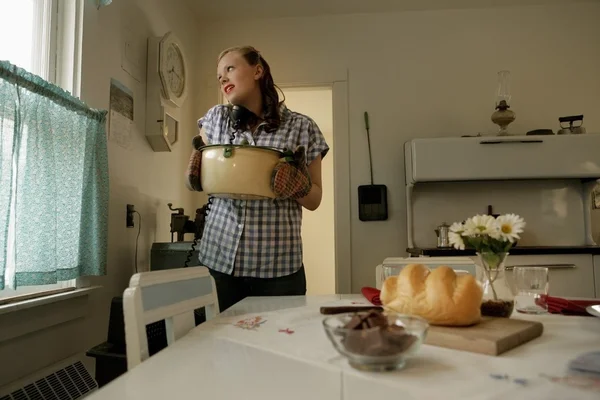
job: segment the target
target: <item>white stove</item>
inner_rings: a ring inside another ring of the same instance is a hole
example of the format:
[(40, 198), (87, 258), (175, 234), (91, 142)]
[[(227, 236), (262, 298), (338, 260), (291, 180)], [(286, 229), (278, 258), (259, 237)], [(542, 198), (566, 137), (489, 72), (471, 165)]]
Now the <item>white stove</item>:
[[(549, 292), (551, 296), (575, 298), (600, 298), (600, 255), (589, 253), (579, 254), (543, 254), (509, 255), (505, 263), (509, 278), (513, 268), (519, 266), (543, 266), (549, 268)], [(398, 272), (404, 266), (415, 263), (423, 264), (430, 268), (434, 268), (444, 265), (448, 266), (457, 271), (466, 271), (476, 277), (478, 256), (459, 256), (437, 257), (421, 256), (423, 257), (410, 257), (404, 258), (394, 257), (386, 258), (381, 264), (376, 267), (376, 286), (379, 290), (384, 279), (384, 266), (391, 267), (396, 267)]]

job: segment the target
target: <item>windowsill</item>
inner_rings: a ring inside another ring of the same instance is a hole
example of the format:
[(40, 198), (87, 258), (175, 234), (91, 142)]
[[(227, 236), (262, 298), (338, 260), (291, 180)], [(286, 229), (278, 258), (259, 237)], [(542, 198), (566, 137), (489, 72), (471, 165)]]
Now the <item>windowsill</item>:
[(87, 295), (97, 289), (101, 288), (101, 286), (93, 286), (91, 287), (67, 289), (59, 293), (49, 294), (40, 293), (39, 297), (17, 301), (8, 304), (0, 305), (0, 315), (31, 308), (62, 301)]

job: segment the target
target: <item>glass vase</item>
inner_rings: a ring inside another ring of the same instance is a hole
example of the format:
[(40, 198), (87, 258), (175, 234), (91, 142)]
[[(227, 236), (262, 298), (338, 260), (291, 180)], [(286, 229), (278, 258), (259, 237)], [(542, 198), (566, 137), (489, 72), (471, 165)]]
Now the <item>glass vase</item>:
[(508, 280), (505, 268), (505, 264), (508, 253), (502, 253), (485, 252), (477, 254), (479, 258), (478, 273), (478, 278), (483, 290), (483, 295), (481, 307), (481, 312), (483, 316), (498, 317), (502, 317), (506, 318), (510, 317), (514, 309), (515, 294)]

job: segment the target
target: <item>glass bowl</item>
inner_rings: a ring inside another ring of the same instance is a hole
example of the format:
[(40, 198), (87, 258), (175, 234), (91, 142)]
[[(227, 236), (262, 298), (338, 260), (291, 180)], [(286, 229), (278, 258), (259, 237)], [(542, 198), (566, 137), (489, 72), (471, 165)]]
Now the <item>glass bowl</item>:
[[(323, 325), (326, 333), (336, 350), (348, 359), (349, 364), (355, 369), (370, 371), (389, 371), (403, 368), (408, 358), (417, 352), (426, 337), (429, 325), (426, 320), (417, 316), (404, 315), (385, 311), (382, 316), (387, 320), (388, 328), (349, 329), (345, 327), (357, 313), (346, 313), (334, 315), (323, 319)], [(363, 316), (369, 313), (358, 313)]]

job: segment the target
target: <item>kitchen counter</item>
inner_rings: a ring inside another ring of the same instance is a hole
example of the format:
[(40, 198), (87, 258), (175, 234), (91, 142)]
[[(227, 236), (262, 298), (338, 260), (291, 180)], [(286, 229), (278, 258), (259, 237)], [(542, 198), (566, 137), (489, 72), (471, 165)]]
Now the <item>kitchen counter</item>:
[[(600, 255), (600, 246), (517, 246), (509, 250), (510, 255), (556, 255), (581, 254)], [(407, 252), (412, 256), (450, 257), (453, 256), (471, 256), (475, 255), (475, 250), (457, 250), (453, 248), (408, 248)]]

